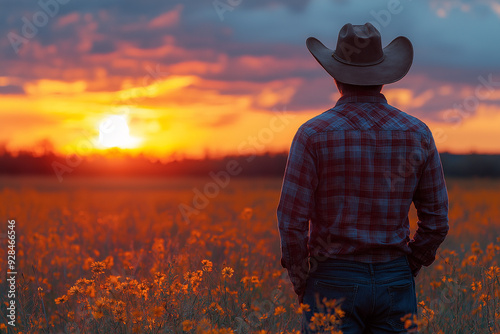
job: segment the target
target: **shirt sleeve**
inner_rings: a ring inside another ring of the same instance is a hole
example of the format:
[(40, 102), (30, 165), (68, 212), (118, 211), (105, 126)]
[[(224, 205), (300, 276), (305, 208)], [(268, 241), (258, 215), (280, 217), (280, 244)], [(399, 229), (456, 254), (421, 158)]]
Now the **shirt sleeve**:
[(418, 221), (417, 223), (418, 227), (413, 238), (408, 245), (412, 251), (409, 257), (409, 261), (415, 277), (422, 266), (428, 266), (434, 262), (437, 249), (444, 240), (449, 230), (448, 219), (448, 196), (441, 161), (431, 133), (428, 151), (428, 157), (426, 161), (416, 190), (413, 197), (414, 204), (417, 211)]
[(288, 158), (277, 212), (278, 224), (280, 234), (282, 255), (281, 262), (282, 266), (287, 269), (295, 291), (300, 296), (303, 292), (309, 268), (307, 247), (309, 230), (309, 223), (314, 207), (314, 195), (318, 182), (315, 155), (309, 143), (309, 137), (303, 132), (301, 127), (293, 139)]

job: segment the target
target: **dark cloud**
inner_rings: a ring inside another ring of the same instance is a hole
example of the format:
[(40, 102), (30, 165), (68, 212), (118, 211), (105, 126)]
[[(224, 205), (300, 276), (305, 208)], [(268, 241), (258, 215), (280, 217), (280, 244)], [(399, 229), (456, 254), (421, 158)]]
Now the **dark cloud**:
[(326, 110), (333, 107), (335, 104), (331, 97), (337, 90), (333, 79), (326, 73), (321, 73), (322, 69), (318, 69), (321, 75), (318, 78), (310, 80), (305, 80), (298, 88), (290, 103), (287, 105), (287, 109), (291, 111), (298, 111), (306, 109), (311, 109)]
[(5, 86), (0, 86), (0, 94), (3, 95), (20, 95), (25, 94), (23, 87), (14, 85), (9, 85)]
[(95, 41), (90, 51), (90, 53), (97, 54), (106, 54), (111, 53), (116, 50), (116, 47), (112, 41)]

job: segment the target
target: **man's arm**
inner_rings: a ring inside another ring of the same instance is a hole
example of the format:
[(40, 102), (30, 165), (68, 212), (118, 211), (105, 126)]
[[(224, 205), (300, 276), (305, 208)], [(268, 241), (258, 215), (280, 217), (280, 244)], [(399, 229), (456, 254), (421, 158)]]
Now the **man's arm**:
[(419, 221), (417, 223), (418, 227), (413, 239), (409, 245), (412, 251), (409, 261), (415, 277), (422, 266), (429, 266), (435, 259), (436, 251), (445, 238), (449, 229), (448, 220), (448, 196), (444, 178), (444, 175), (440, 159), (433, 137), (430, 134), (430, 141), (428, 151), (428, 157), (425, 163), (423, 171), (413, 198), (414, 203)]
[(282, 255), (281, 262), (282, 266), (288, 270), (290, 279), (299, 298), (303, 295), (308, 271), (308, 251), (307, 247), (309, 228), (309, 223), (314, 207), (314, 193), (317, 186), (318, 180), (316, 168), (316, 158), (314, 153), (308, 142), (308, 137), (300, 128), (293, 140), (287, 162), (277, 213), (278, 223), (280, 234)]

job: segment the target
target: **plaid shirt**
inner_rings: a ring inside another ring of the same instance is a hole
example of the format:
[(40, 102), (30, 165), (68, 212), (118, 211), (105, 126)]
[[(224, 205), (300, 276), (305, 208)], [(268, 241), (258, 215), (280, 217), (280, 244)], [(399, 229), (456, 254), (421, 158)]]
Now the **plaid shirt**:
[[(299, 128), (293, 140), (287, 162), (277, 214), (281, 240), (282, 266), (287, 268), (296, 293), (300, 295), (304, 291), (311, 256), (318, 261), (329, 257), (371, 263), (389, 261), (407, 254), (414, 276), (422, 265), (428, 266), (434, 261), (436, 252), (448, 232), (448, 197), (440, 159), (431, 131), (423, 122), (389, 105), (382, 94), (357, 94), (342, 96), (333, 108), (311, 119)], [(411, 241), (408, 214), (412, 201), (416, 207), (418, 215), (418, 229)]]

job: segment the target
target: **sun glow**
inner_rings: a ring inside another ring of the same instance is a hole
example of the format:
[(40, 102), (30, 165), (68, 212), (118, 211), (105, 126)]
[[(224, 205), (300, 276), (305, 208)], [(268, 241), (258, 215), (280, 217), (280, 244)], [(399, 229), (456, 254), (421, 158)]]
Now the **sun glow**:
[(113, 115), (108, 117), (101, 122), (99, 126), (99, 143), (105, 148), (110, 148), (114, 147), (123, 148), (134, 148), (138, 146), (140, 139), (130, 136), (129, 127), (127, 123), (127, 119), (123, 116), (117, 115)]

